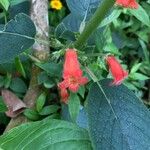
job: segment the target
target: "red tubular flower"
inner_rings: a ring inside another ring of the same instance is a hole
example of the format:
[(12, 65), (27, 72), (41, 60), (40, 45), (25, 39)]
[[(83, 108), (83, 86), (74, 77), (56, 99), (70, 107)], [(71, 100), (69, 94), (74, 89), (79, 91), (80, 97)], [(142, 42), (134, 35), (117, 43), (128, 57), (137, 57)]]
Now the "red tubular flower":
[(115, 57), (110, 55), (111, 56), (107, 56), (106, 59), (106, 61), (109, 67), (109, 69), (114, 79), (114, 82), (113, 80), (112, 85), (120, 85), (124, 79), (128, 76), (128, 72), (125, 70), (123, 70), (122, 66), (120, 64), (116, 59)]
[(136, 0), (116, 0), (116, 4), (120, 5), (124, 7), (127, 7), (137, 9), (138, 7), (138, 2), (137, 4)]
[(77, 92), (81, 84), (82, 85), (87, 84), (88, 80), (87, 78), (82, 76), (83, 74), (82, 70), (80, 69), (80, 65), (78, 61), (77, 54), (75, 49), (67, 49), (65, 55), (65, 61), (63, 69), (63, 79), (64, 79), (60, 84), (59, 82), (58, 86), (61, 90), (62, 92), (62, 89), (64, 93), (64, 88), (66, 91), (67, 87), (70, 91), (74, 92)]

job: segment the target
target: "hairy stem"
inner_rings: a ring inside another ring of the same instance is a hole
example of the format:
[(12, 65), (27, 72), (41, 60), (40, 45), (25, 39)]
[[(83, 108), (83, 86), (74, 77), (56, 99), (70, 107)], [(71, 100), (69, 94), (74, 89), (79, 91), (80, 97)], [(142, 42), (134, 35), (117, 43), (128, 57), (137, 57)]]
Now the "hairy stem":
[(85, 43), (89, 37), (97, 28), (104, 18), (108, 12), (113, 6), (115, 2), (115, 0), (104, 0), (100, 5), (93, 16), (90, 20), (85, 27), (83, 31), (76, 42), (75, 43), (74, 45), (77, 49), (82, 47)]

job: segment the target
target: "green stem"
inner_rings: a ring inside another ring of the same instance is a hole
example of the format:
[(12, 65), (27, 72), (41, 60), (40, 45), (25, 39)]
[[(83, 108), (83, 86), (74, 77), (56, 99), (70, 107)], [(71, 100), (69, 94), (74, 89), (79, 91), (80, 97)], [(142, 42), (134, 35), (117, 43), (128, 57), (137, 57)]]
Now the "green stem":
[(93, 16), (85, 27), (83, 31), (76, 42), (75, 41), (74, 47), (77, 48), (77, 49), (82, 47), (89, 37), (97, 28), (104, 18), (108, 12), (113, 6), (115, 2), (115, 0), (104, 0), (100, 5)]

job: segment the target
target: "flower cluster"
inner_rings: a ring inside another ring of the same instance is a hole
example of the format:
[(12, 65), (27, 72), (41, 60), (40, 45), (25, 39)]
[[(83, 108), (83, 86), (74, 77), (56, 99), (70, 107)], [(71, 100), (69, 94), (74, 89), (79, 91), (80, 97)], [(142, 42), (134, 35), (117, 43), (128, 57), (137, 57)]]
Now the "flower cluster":
[(63, 6), (61, 1), (59, 0), (51, 0), (50, 2), (50, 6), (52, 9), (61, 10)]
[[(69, 90), (75, 93), (75, 91), (76, 93), (81, 85), (85, 85), (88, 81), (89, 80), (85, 77), (83, 77), (83, 73), (81, 69), (80, 70), (80, 65), (78, 60), (77, 53), (75, 49), (67, 49), (65, 55), (65, 60), (63, 68), (63, 81), (58, 84), (58, 86), (60, 90), (61, 100), (65, 103), (67, 103), (69, 96), (68, 90)], [(114, 80), (111, 85), (118, 85), (122, 83), (124, 79), (128, 76), (128, 72), (122, 68), (122, 67), (115, 57), (111, 55), (108, 55), (106, 58), (106, 62), (112, 75), (114, 79)]]
[(116, 4), (124, 7), (134, 8), (137, 9), (138, 7), (138, 2), (137, 4), (136, 0), (116, 0)]
[(68, 89), (73, 92), (77, 92), (80, 86), (81, 85), (85, 85), (88, 81), (89, 80), (85, 77), (83, 77), (83, 73), (81, 69), (80, 70), (80, 65), (78, 61), (77, 54), (76, 50), (74, 49), (67, 49), (65, 55), (65, 60), (63, 68), (63, 79), (64, 79), (60, 84), (59, 82), (58, 86), (60, 89), (60, 93), (62, 101), (66, 103), (68, 99), (69, 95), (67, 89)]

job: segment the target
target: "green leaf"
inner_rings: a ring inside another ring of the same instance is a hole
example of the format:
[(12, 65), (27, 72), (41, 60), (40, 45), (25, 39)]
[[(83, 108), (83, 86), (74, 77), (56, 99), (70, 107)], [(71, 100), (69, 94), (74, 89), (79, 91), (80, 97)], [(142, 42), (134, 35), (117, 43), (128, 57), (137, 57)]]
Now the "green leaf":
[(130, 74), (130, 78), (131, 77), (135, 80), (148, 80), (149, 78), (149, 77), (143, 74), (139, 73), (132, 73), (134, 74)]
[(143, 10), (142, 6), (139, 5), (138, 9), (129, 9), (129, 12), (133, 15), (140, 21), (144, 24), (148, 26), (149, 28), (150, 26), (150, 20), (148, 15), (144, 9)]
[(44, 82), (44, 87), (47, 88), (51, 88), (55, 86), (57, 84), (55, 82), (49, 79), (47, 82)]
[(73, 122), (76, 122), (76, 120), (80, 110), (80, 100), (77, 94), (73, 93), (70, 93), (69, 99), (68, 102), (69, 111), (71, 118)]
[(25, 150), (29, 150), (33, 149), (38, 150), (77, 150), (77, 149), (84, 150), (92, 150), (91, 142), (90, 141), (87, 130), (80, 128), (77, 126), (71, 123), (60, 120), (56, 120), (53, 119), (49, 120), (45, 120), (32, 123), (28, 123), (15, 128), (0, 137), (0, 146), (2, 149), (9, 150), (13, 149), (18, 150), (24, 149)]
[(26, 74), (22, 63), (19, 57), (16, 57), (15, 60), (15, 65), (18, 72), (22, 74), (21, 75), (25, 78), (26, 78)]
[(109, 149), (118, 150), (145, 150), (149, 149), (150, 145), (150, 132), (149, 128), (150, 120), (150, 113), (148, 109), (144, 105), (135, 95), (132, 91), (128, 90), (124, 85), (116, 86), (110, 86), (111, 80), (105, 79), (99, 82), (103, 90), (103, 93), (97, 84), (98, 83), (94, 83), (91, 88), (88, 97), (87, 111), (88, 115), (89, 127), (89, 131), (92, 142), (95, 150), (111, 150)]
[(0, 87), (3, 87), (4, 86), (5, 80), (3, 76), (0, 76)]
[(29, 109), (25, 109), (24, 114), (28, 119), (35, 121), (40, 119), (40, 117), (38, 113), (39, 112), (34, 111), (36, 110)]
[(8, 61), (12, 60), (21, 53), (28, 49), (29, 48), (34, 44), (34, 37), (36, 33), (35, 27), (33, 22), (32, 21), (29, 16), (26, 15), (21, 13), (16, 16), (14, 20), (9, 21), (4, 27), (0, 29), (0, 63), (8, 62)]
[(57, 112), (60, 107), (56, 105), (48, 105), (50, 106), (45, 106), (40, 112), (39, 114), (42, 115), (47, 115), (52, 114)]
[(61, 77), (61, 73), (62, 67), (60, 64), (55, 64), (57, 63), (49, 62), (51, 63), (46, 63), (40, 64), (42, 63), (36, 63), (36, 65), (48, 73), (50, 76), (55, 77)]
[(76, 1), (78, 0), (66, 0), (68, 6), (72, 14), (77, 16), (79, 18), (83, 18), (81, 19), (85, 18), (89, 18), (87, 17), (91, 15), (95, 12), (94, 10), (98, 7), (99, 3), (103, 0), (85, 0), (87, 1), (80, 0)]
[(36, 103), (36, 109), (39, 113), (41, 111), (45, 103), (46, 99), (46, 95), (47, 94), (43, 93), (37, 98)]
[(4, 82), (4, 87), (7, 88), (10, 86), (12, 75), (9, 73), (8, 72)]
[(30, 0), (10, 0), (9, 15), (9, 16), (11, 19), (15, 17), (17, 14), (22, 13), (29, 15), (30, 15), (29, 11), (30, 13), (30, 9), (31, 5)]
[(38, 84), (41, 84), (48, 81), (49, 79), (48, 74), (44, 71), (40, 73), (39, 72), (38, 79)]
[(143, 50), (143, 52), (145, 59), (143, 59), (149, 63), (150, 59), (149, 56), (149, 52), (147, 46), (144, 41), (143, 42), (140, 38), (139, 40), (140, 44)]
[(18, 78), (14, 78), (14, 80), (13, 78), (10, 84), (10, 89), (11, 89), (15, 92), (21, 93), (25, 93), (27, 89), (27, 87), (25, 83), (22, 79)]
[(9, 6), (10, 5), (9, 0), (0, 0), (0, 3), (6, 11), (8, 10)]
[(13, 5), (17, 5), (26, 1), (30, 1), (28, 0), (9, 0), (12, 6)]
[(7, 108), (4, 102), (3, 101), (2, 96), (0, 96), (0, 112), (3, 112), (7, 111)]
[(101, 22), (100, 27), (103, 27), (109, 24), (119, 17), (121, 13), (121, 10), (115, 9), (114, 9), (112, 13)]
[(85, 92), (85, 87), (84, 86), (80, 86), (79, 91), (78, 89), (78, 93), (82, 96), (80, 97), (84, 98)]
[(141, 67), (142, 63), (137, 63), (139, 64), (136, 64), (132, 67), (131, 72), (132, 73), (138, 72), (136, 71)]

